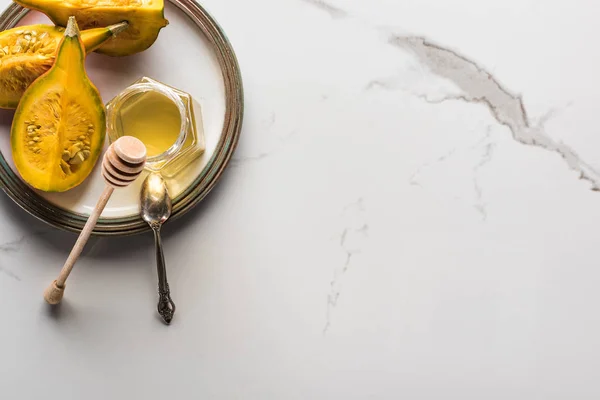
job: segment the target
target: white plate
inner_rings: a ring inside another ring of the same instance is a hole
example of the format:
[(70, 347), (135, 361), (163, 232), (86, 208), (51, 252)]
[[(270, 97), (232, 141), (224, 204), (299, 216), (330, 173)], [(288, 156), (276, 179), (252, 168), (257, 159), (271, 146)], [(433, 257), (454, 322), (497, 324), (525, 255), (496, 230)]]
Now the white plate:
[[(199, 106), (196, 113), (202, 113), (203, 129), (206, 142), (206, 152), (168, 184), (171, 195), (177, 202), (192, 185), (199, 185), (198, 179), (213, 161), (221, 146), (230, 146), (229, 154), (222, 161), (220, 172), (227, 162), (235, 145), (241, 124), (241, 107), (234, 138), (226, 143), (223, 139), (228, 123), (227, 97), (224, 82), (224, 75), (215, 48), (200, 25), (178, 8), (186, 4), (200, 8), (195, 2), (189, 0), (179, 1), (171, 0), (178, 5), (166, 3), (165, 15), (170, 24), (162, 30), (153, 46), (144, 52), (129, 57), (111, 57), (94, 53), (89, 55), (86, 62), (87, 74), (100, 91), (104, 104), (143, 75), (190, 93)], [(53, 206), (70, 214), (85, 216), (93, 209), (105, 185), (100, 173), (100, 161), (85, 183), (65, 193), (46, 193), (35, 190), (36, 194)], [(111, 220), (120, 221), (138, 219), (140, 187), (145, 174), (130, 186), (115, 191), (102, 214), (100, 225), (111, 226)], [(14, 111), (0, 109), (0, 151), (13, 172), (17, 176), (10, 150), (10, 125)], [(52, 23), (42, 14), (31, 10), (18, 24)], [(31, 212), (14, 194), (8, 194), (23, 207)], [(67, 229), (81, 229), (81, 223), (75, 223), (76, 227), (62, 226)], [(36, 216), (47, 221), (43, 214), (32, 212)], [(212, 187), (215, 182), (205, 182)], [(53, 220), (52, 225), (62, 225)], [(109, 144), (107, 136), (105, 149)], [(216, 25), (213, 29), (220, 31)]]

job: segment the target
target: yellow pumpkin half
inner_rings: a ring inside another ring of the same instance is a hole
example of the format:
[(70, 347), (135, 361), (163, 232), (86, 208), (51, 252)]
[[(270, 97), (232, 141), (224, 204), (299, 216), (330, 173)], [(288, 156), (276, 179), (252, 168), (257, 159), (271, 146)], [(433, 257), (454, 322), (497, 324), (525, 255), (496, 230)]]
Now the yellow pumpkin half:
[(11, 129), (11, 143), (13, 159), (17, 169), (23, 180), (36, 189), (51, 192), (62, 192), (79, 185), (91, 172), (100, 154), (105, 139), (105, 114), (103, 102), (97, 90), (87, 76), (84, 65), (85, 51), (75, 19), (70, 18), (57, 51), (55, 64), (45, 73), (33, 82), (25, 92), (16, 110)]
[[(7, 30), (0, 33), (0, 108), (15, 108), (24, 92), (35, 79), (50, 69), (54, 61), (56, 51), (64, 32), (64, 28), (50, 25), (40, 24), (36, 25), (23, 26)], [(121, 23), (104, 28), (89, 29), (81, 32), (81, 36), (86, 52), (92, 52), (104, 42), (127, 27), (127, 23)]]
[(70, 16), (75, 16), (81, 29), (102, 27), (125, 21), (129, 23), (128, 28), (117, 37), (111, 39), (102, 45), (97, 52), (113, 56), (126, 56), (146, 50), (154, 43), (161, 29), (169, 24), (164, 17), (164, 0), (14, 0), (24, 7), (39, 11), (47, 15), (56, 25), (65, 26)]

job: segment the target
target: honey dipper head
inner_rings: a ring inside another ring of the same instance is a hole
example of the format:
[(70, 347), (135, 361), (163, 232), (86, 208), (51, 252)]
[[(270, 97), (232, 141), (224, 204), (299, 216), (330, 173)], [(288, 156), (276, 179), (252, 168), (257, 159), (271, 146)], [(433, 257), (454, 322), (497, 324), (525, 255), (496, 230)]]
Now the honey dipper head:
[(134, 137), (130, 136), (123, 136), (116, 140), (113, 144), (114, 149), (119, 158), (123, 160), (128, 163), (134, 164), (145, 163), (147, 153), (145, 145), (138, 139)]
[(123, 136), (110, 145), (105, 154), (102, 163), (102, 174), (106, 182), (111, 186), (120, 188), (127, 186), (135, 180), (140, 174), (143, 171), (146, 159), (146, 148), (142, 142), (138, 139), (130, 136)]

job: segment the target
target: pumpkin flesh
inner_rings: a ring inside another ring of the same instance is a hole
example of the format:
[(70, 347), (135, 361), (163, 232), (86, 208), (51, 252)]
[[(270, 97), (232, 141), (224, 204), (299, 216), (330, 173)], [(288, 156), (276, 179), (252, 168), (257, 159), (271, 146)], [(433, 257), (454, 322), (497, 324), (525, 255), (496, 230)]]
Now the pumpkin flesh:
[[(55, 54), (64, 32), (64, 28), (49, 25), (40, 24), (36, 25), (23, 26), (7, 30), (0, 33), (0, 108), (15, 108), (24, 92), (35, 79), (50, 69), (55, 59)], [(91, 29), (80, 32), (86, 53), (92, 52), (107, 40), (127, 26), (118, 24), (109, 27)]]
[(69, 23), (57, 52), (55, 65), (33, 82), (25, 92), (16, 110), (11, 129), (11, 143), (13, 158), (15, 165), (23, 180), (36, 189), (51, 192), (60, 192), (68, 190), (80, 184), (91, 172), (99, 156), (104, 143), (105, 131), (105, 114), (102, 100), (97, 90), (87, 76), (84, 65), (85, 52), (74, 18)]
[(146, 50), (155, 42), (161, 29), (169, 24), (164, 17), (164, 0), (14, 0), (24, 7), (39, 11), (47, 15), (56, 25), (65, 26), (70, 16), (75, 16), (81, 29), (87, 29), (107, 26), (125, 21), (129, 22), (129, 27), (122, 34), (109, 40), (97, 49), (97, 52), (113, 56), (124, 56), (134, 54)]

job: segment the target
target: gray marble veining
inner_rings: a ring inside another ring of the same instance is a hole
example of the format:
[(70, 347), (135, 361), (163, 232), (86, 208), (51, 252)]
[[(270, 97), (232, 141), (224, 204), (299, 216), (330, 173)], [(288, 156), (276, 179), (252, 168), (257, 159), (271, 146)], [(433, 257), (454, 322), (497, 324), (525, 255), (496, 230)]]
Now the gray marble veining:
[[(544, 123), (549, 117), (543, 118), (535, 126), (531, 122), (521, 96), (514, 93), (502, 85), (498, 79), (473, 60), (456, 51), (437, 44), (423, 37), (413, 36), (402, 36), (392, 35), (389, 39), (390, 44), (403, 50), (411, 51), (425, 65), (430, 68), (433, 73), (453, 81), (464, 93), (457, 95), (452, 94), (438, 98), (431, 98), (425, 93), (415, 93), (415, 95), (429, 103), (438, 104), (450, 101), (462, 101), (486, 106), (498, 123), (509, 128), (514, 139), (523, 144), (539, 147), (558, 154), (562, 157), (570, 168), (580, 173), (580, 178), (591, 182), (593, 190), (600, 190), (600, 174), (571, 148), (567, 144), (558, 142), (549, 136), (544, 129)], [(382, 84), (378, 81), (373, 81), (370, 86)]]
[(355, 256), (361, 253), (363, 243), (368, 237), (369, 225), (366, 219), (366, 203), (364, 198), (360, 197), (355, 201), (343, 207), (342, 212), (342, 217), (345, 222), (345, 225), (339, 236), (339, 246), (343, 253), (345, 258), (343, 263), (335, 267), (333, 271), (333, 277), (330, 283), (330, 291), (327, 297), (326, 320), (323, 330), (323, 335), (326, 335), (332, 323), (333, 316), (333, 312), (337, 305), (342, 291), (343, 281), (344, 276), (350, 267)]
[(301, 0), (306, 3), (311, 5), (329, 14), (333, 18), (345, 18), (348, 14), (346, 11), (323, 0)]

